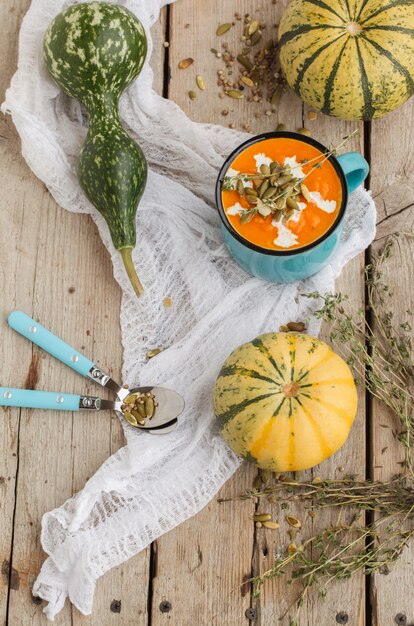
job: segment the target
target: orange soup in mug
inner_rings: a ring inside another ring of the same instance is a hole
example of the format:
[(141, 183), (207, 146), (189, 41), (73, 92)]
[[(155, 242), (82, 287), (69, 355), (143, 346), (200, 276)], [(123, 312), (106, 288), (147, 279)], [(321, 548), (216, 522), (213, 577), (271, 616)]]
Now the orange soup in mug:
[(353, 191), (367, 176), (370, 167), (359, 153), (348, 153), (336, 158), (322, 145), (312, 139), (296, 133), (268, 133), (249, 140), (243, 144), (227, 159), (220, 172), (216, 190), (216, 199), (222, 221), (222, 229), (225, 241), (232, 255), (249, 272), (271, 281), (288, 282), (309, 276), (317, 272), (328, 262), (339, 242), (349, 191)]

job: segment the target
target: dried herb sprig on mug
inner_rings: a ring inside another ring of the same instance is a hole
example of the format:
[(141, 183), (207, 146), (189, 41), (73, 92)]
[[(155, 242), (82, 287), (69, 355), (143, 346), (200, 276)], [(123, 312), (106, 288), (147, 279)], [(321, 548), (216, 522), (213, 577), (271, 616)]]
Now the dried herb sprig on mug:
[[(391, 256), (395, 237), (388, 240), (378, 257), (373, 264), (366, 267), (367, 305), (372, 314), (372, 321), (368, 320), (363, 309), (353, 315), (346, 312), (342, 303), (348, 298), (341, 294), (329, 294), (323, 297), (319, 293), (301, 294), (309, 298), (322, 299), (323, 305), (315, 314), (316, 318), (330, 323), (329, 336), (332, 345), (344, 353), (348, 363), (357, 379), (363, 382), (369, 393), (387, 406), (398, 421), (397, 438), (404, 448), (406, 458), (401, 462), (413, 475), (414, 413), (414, 363), (412, 351), (412, 328), (409, 320), (413, 316), (411, 311), (406, 311), (407, 319), (397, 325), (393, 324), (392, 295), (387, 285), (383, 283), (382, 272), (384, 262)], [(404, 236), (413, 237), (410, 232)]]
[(271, 215), (276, 222), (290, 220), (296, 212), (301, 210), (301, 201), (306, 203), (311, 201), (311, 195), (304, 181), (314, 170), (321, 167), (323, 163), (345, 146), (348, 141), (357, 134), (359, 130), (355, 130), (333, 149), (327, 151), (313, 158), (301, 160), (299, 166), (313, 165), (303, 178), (295, 175), (295, 167), (275, 161), (260, 166), (260, 170), (255, 173), (242, 173), (232, 176), (225, 176), (222, 186), (223, 191), (230, 190), (236, 191), (240, 198), (244, 198), (249, 205), (240, 214), (240, 220), (242, 224), (249, 223), (257, 213), (265, 218)]

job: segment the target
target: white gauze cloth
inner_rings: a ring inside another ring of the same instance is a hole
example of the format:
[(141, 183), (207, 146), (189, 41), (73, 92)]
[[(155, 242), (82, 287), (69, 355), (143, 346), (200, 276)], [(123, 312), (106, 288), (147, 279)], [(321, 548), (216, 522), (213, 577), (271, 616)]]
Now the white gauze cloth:
[[(305, 298), (296, 298), (298, 292), (333, 291), (334, 281), (346, 263), (370, 244), (375, 232), (375, 206), (369, 194), (360, 188), (350, 198), (341, 246), (330, 265), (308, 281), (286, 285), (268, 284), (243, 272), (224, 247), (214, 200), (215, 179), (224, 157), (248, 136), (222, 127), (193, 123), (173, 102), (163, 99), (152, 90), (153, 74), (148, 60), (141, 74), (121, 100), (121, 116), (130, 133), (140, 143), (149, 162), (149, 180), (137, 214), (138, 244), (133, 256), (146, 292), (139, 300), (133, 293), (118, 253), (114, 250), (106, 224), (84, 196), (77, 181), (75, 166), (88, 126), (79, 104), (65, 95), (52, 83), (42, 60), (42, 40), (51, 19), (69, 4), (61, 0), (34, 0), (21, 27), (18, 69), (6, 94), (3, 110), (10, 113), (21, 137), (23, 155), (34, 173), (44, 182), (58, 203), (67, 210), (92, 214), (113, 260), (115, 278), (123, 290), (121, 321), (124, 354), (123, 379), (131, 385), (160, 384), (175, 389), (185, 397), (186, 408), (175, 431), (165, 436), (151, 436), (123, 424), (127, 445), (111, 457), (86, 484), (82, 491), (43, 517), (41, 541), (47, 557), (32, 592), (49, 602), (44, 611), (51, 620), (62, 608), (67, 596), (84, 615), (91, 612), (96, 579), (145, 548), (149, 543), (204, 508), (241, 462), (225, 445), (214, 422), (212, 407), (213, 384), (223, 361), (234, 348), (264, 332), (277, 330), (282, 322), (308, 318), (319, 304)], [(146, 30), (151, 47), (150, 29), (166, 0), (126, 0), (120, 3), (138, 15)], [(154, 347), (164, 348), (160, 355), (147, 362), (145, 352)], [(309, 333), (318, 335), (319, 322), (311, 318)], [(169, 309), (162, 302), (170, 296), (173, 304)]]

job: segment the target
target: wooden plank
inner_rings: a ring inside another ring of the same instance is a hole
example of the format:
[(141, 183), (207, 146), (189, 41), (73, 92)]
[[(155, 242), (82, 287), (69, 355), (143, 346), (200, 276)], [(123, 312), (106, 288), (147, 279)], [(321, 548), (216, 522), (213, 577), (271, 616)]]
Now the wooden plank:
[[(373, 193), (379, 210), (378, 219), (379, 223), (376, 243), (373, 247), (373, 251), (376, 255), (384, 244), (388, 235), (404, 231), (413, 233), (414, 215), (414, 166), (413, 161), (414, 151), (409, 130), (414, 126), (414, 102), (412, 98), (408, 103), (398, 110), (372, 124), (371, 145), (372, 172), (371, 177)], [(379, 574), (373, 577), (371, 598), (373, 618), (373, 626), (381, 626), (396, 623), (397, 616), (405, 616), (406, 621), (397, 622), (409, 624), (414, 623), (414, 607), (412, 590), (414, 554), (414, 546), (412, 543), (404, 552), (399, 562), (386, 577)], [(392, 308), (395, 326), (406, 320), (406, 309), (414, 310), (413, 280), (414, 254), (414, 239), (401, 236), (394, 246), (394, 255), (387, 261), (384, 271), (384, 281), (393, 293)], [(382, 428), (381, 424), (397, 426), (396, 419), (378, 403), (373, 402), (371, 423), (372, 437), (372, 475), (378, 480), (386, 480), (402, 470), (398, 463), (403, 459), (402, 448), (392, 435), (392, 428)]]
[[(200, 514), (156, 542), (157, 568), (153, 584), (152, 626), (161, 626), (168, 623), (240, 625), (247, 622), (244, 612), (249, 605), (248, 594), (242, 599), (235, 589), (251, 566), (255, 575), (272, 565), (275, 553), (287, 547), (286, 527), (276, 532), (260, 530), (255, 536), (250, 520), (251, 502), (225, 504), (226, 508), (214, 501)], [(221, 68), (220, 62), (210, 51), (211, 47), (219, 48), (221, 42), (228, 42), (230, 49), (239, 50), (240, 25), (218, 40), (215, 33), (218, 24), (233, 21), (232, 9), (217, 0), (205, 0), (202, 11), (197, 0), (182, 0), (171, 7), (170, 61), (171, 73), (169, 95), (193, 120), (223, 124), (233, 123), (239, 130), (247, 123), (255, 133), (274, 129), (282, 121), (292, 131), (305, 125), (314, 131), (315, 138), (329, 145), (336, 145), (354, 126), (321, 116), (314, 122), (310, 122), (300, 100), (290, 92), (283, 96), (276, 112), (267, 117), (268, 104), (254, 105), (243, 100), (220, 99), (216, 71)], [(304, 610), (308, 625), (335, 623), (336, 614), (341, 611), (349, 612), (350, 623), (356, 626), (364, 625), (364, 581), (362, 577), (345, 583), (331, 592), (325, 601), (312, 599)], [(365, 464), (364, 429), (365, 423), (364, 402), (361, 396), (359, 416), (348, 443), (338, 455), (314, 471), (328, 476), (357, 471), (364, 476)], [(253, 605), (257, 612), (256, 626), (273, 626), (284, 611), (294, 601), (295, 589), (280, 580), (265, 587), (261, 600)], [(352, 306), (359, 307), (363, 303), (362, 256), (350, 264), (336, 286), (350, 295)], [(221, 492), (220, 497), (234, 496), (252, 485), (252, 469), (244, 465)], [(273, 24), (277, 22), (285, 3), (279, 2), (276, 6), (269, 3), (256, 13), (268, 26), (266, 41)], [(195, 74), (203, 74), (207, 87), (203, 94), (195, 86)], [(178, 61), (188, 57), (194, 58), (194, 64), (187, 70), (178, 70)], [(335, 516), (323, 515), (323, 519), (315, 521), (314, 528), (329, 525)], [(251, 2), (238, 2), (237, 9), (242, 15), (252, 10)], [(164, 599), (170, 602), (173, 608), (167, 613), (161, 613), (159, 606)], [(196, 90), (197, 98), (193, 101), (187, 96), (190, 89)], [(358, 149), (362, 143), (355, 139), (348, 149)], [(194, 570), (200, 550), (203, 556), (202, 564)], [(296, 515), (304, 517), (303, 509), (299, 508)], [(228, 117), (221, 114), (223, 109), (229, 109)]]
[[(30, 303), (30, 293), (33, 282), (33, 269), (26, 251), (30, 244), (26, 245), (23, 236), (36, 237), (38, 229), (36, 222), (29, 215), (27, 219), (28, 231), (21, 232), (24, 208), (21, 180), (26, 179), (24, 192), (35, 203), (40, 203), (43, 195), (42, 187), (29, 179), (27, 169), (20, 159), (15, 132), (10, 121), (0, 116), (0, 181), (2, 192), (0, 200), (0, 248), (1, 252), (0, 291), (2, 295), (1, 317), (2, 325), (2, 338), (0, 342), (0, 360), (2, 364), (1, 385), (11, 385), (24, 378), (28, 371), (32, 356), (30, 350), (24, 350), (21, 344), (16, 344), (14, 335), (6, 329), (6, 321), (8, 310), (15, 307), (17, 296), (22, 307)], [(0, 581), (0, 618), (2, 625), (6, 620), (9, 591), (9, 581), (14, 588), (19, 582), (19, 577), (11, 565), (11, 553), (15, 500), (16, 478), (18, 468), (19, 432), (20, 415), (18, 411), (0, 409), (1, 426), (0, 431), (0, 559), (2, 570)], [(17, 40), (15, 36), (29, 0), (19, 2), (5, 2), (0, 5), (0, 17), (6, 33), (11, 34), (0, 39), (0, 51), (4, 64), (4, 70), (0, 76), (0, 92), (2, 102), (6, 87), (16, 66)], [(14, 279), (19, 276), (18, 284)]]
[[(0, 344), (0, 355), (8, 374), (3, 373), (2, 384), (24, 386), (30, 369), (32, 381), (38, 377), (37, 388), (71, 391), (93, 391), (85, 381), (36, 349), (4, 326), (8, 310), (20, 308), (33, 315), (120, 378), (121, 350), (119, 323), (120, 292), (113, 279), (111, 262), (90, 217), (66, 213), (55, 204), (41, 183), (33, 176), (20, 156), (20, 144), (9, 118), (1, 120), (2, 188), (0, 219), (2, 316), (4, 339)], [(41, 412), (2, 410), (0, 469), (2, 495), (0, 553), (4, 565), (0, 591), (0, 614), (2, 623), (6, 618), (9, 594), (9, 624), (46, 624), (47, 620), (31, 596), (31, 588), (45, 556), (40, 546), (40, 521), (44, 513), (61, 504), (80, 488), (110, 454), (123, 444), (122, 430), (117, 419), (107, 415), (66, 415), (53, 412)], [(116, 623), (142, 625), (147, 623), (148, 550), (98, 582), (93, 615), (87, 619), (67, 604), (55, 624), (109, 624)], [(7, 61), (8, 75), (2, 75), (2, 95), (16, 64), (17, 36), (20, 23), (30, 1), (2, 3), (0, 10), (9, 35), (1, 40), (3, 56)], [(155, 88), (162, 90), (163, 23), (155, 27), (155, 50), (153, 64), (157, 72)], [(7, 570), (13, 566), (12, 588), (9, 592)], [(99, 286), (105, 286), (105, 299)], [(14, 480), (19, 466), (17, 485)], [(14, 518), (13, 553), (11, 557)]]

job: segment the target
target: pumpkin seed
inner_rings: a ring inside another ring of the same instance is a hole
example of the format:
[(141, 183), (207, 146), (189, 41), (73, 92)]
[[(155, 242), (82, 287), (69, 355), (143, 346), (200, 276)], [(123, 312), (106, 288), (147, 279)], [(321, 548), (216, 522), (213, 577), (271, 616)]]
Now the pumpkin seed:
[(254, 66), (250, 59), (247, 56), (243, 55), (238, 55), (237, 58), (238, 62), (248, 70), (254, 69), (253, 68)]
[(277, 199), (275, 203), (276, 209), (282, 210), (285, 208), (286, 204), (286, 198), (282, 196)]
[(138, 397), (138, 394), (131, 394), (127, 396), (124, 401), (125, 404), (134, 404), (136, 401)]
[(316, 476), (314, 479), (313, 477), (312, 484), (319, 484), (323, 481), (322, 480), (320, 476)]
[(260, 30), (256, 30), (252, 36), (250, 38), (251, 45), (255, 45), (261, 40), (262, 36), (262, 34)]
[(306, 185), (302, 183), (300, 186), (300, 189), (301, 193), (307, 202), (310, 202), (311, 200), (311, 196), (309, 190)]
[(147, 397), (145, 401), (145, 416), (149, 418), (150, 420), (153, 416), (155, 411), (155, 407), (154, 400), (152, 397)]
[(258, 202), (258, 197), (252, 196), (254, 195), (248, 195), (250, 196), (245, 196), (249, 204), (256, 205)]
[(191, 89), (188, 93), (189, 96), (191, 100), (195, 100), (197, 96), (196, 92), (192, 90)]
[(251, 195), (257, 197), (258, 195), (257, 191), (253, 188), (249, 187), (246, 187), (245, 190), (246, 195)]
[(269, 182), (268, 180), (264, 180), (260, 186), (258, 192), (259, 198), (262, 199), (263, 197), (263, 195), (268, 188), (270, 183)]
[(186, 69), (191, 66), (194, 62), (194, 59), (190, 58), (188, 58), (181, 60), (178, 64), (178, 68), (181, 69)]
[(239, 179), (237, 182), (237, 191), (241, 197), (245, 195), (245, 189), (242, 180)]
[(296, 211), (299, 211), (300, 209), (299, 205), (298, 204), (293, 198), (289, 197), (287, 197), (286, 202), (288, 207)]
[(286, 520), (288, 524), (294, 528), (299, 529), (302, 527), (301, 523), (296, 517), (292, 516), (286, 516)]
[(291, 543), (288, 547), (288, 554), (291, 555), (292, 555), (297, 552), (298, 549), (295, 543)]
[(289, 332), (289, 329), (287, 325), (281, 325), (279, 328), (279, 332)]
[(241, 99), (243, 98), (243, 94), (241, 91), (232, 89), (225, 92), (228, 96), (234, 99)]
[(310, 130), (304, 127), (297, 130), (299, 131), (296, 131), (300, 134), (310, 137), (312, 136), (312, 134)]
[(252, 21), (249, 25), (247, 29), (247, 32), (249, 36), (253, 35), (259, 28), (259, 22), (257, 21)]
[(306, 327), (304, 323), (302, 322), (290, 322), (287, 324), (287, 328), (292, 331), (298, 332), (302, 332), (304, 331)]
[(260, 171), (264, 176), (270, 175), (271, 172), (270, 169), (269, 165), (265, 164), (262, 164), (260, 167)]
[(272, 520), (268, 521), (263, 522), (263, 526), (266, 528), (272, 529), (276, 529), (279, 528), (279, 524), (276, 522)]
[(287, 130), (287, 128), (285, 124), (281, 123), (279, 123), (276, 128), (276, 132), (282, 132)]
[(249, 87), (254, 87), (254, 82), (248, 77), (243, 75), (240, 79), (243, 83)]
[(150, 359), (158, 355), (162, 351), (160, 348), (157, 348), (147, 351), (146, 356), (149, 360)]
[(294, 217), (295, 213), (295, 211), (294, 209), (290, 209), (285, 213), (284, 218), (286, 222), (290, 220)]
[(280, 167), (279, 163), (277, 161), (273, 161), (270, 165), (270, 171), (272, 174), (279, 171)]
[(256, 522), (261, 522), (270, 521), (272, 518), (271, 514), (265, 513), (261, 514), (256, 514), (253, 516), (253, 520)]
[(136, 406), (131, 412), (134, 416), (137, 419), (141, 419), (147, 417), (146, 412), (143, 404), (140, 403), (136, 405)]
[(126, 411), (124, 414), (124, 416), (127, 422), (133, 426), (137, 426), (138, 424), (137, 420), (135, 418), (130, 412)]
[(217, 36), (221, 36), (230, 30), (231, 26), (231, 23), (225, 23), (218, 26), (216, 33)]
[(198, 86), (200, 90), (205, 90), (206, 85), (205, 84), (204, 78), (200, 75), (198, 75), (196, 76), (196, 80), (197, 86)]
[(312, 121), (315, 121), (318, 117), (318, 116), (317, 112), (313, 111), (309, 111), (308, 115), (308, 119)]
[(316, 512), (314, 511), (308, 511), (308, 515), (312, 518), (314, 519), (316, 516)]
[(246, 224), (250, 222), (253, 218), (256, 213), (256, 209), (252, 209), (246, 210), (241, 214), (240, 219), (241, 224)]
[(271, 185), (275, 186), (277, 185), (278, 175), (276, 172), (274, 175), (270, 177), (269, 181)]
[(278, 192), (277, 188), (273, 187), (270, 187), (263, 193), (262, 198), (264, 200), (269, 199), (276, 195)]
[(282, 174), (278, 179), (278, 185), (281, 186), (285, 185), (285, 184), (290, 182), (293, 180), (291, 175), (287, 174), (288, 175), (284, 175)]

